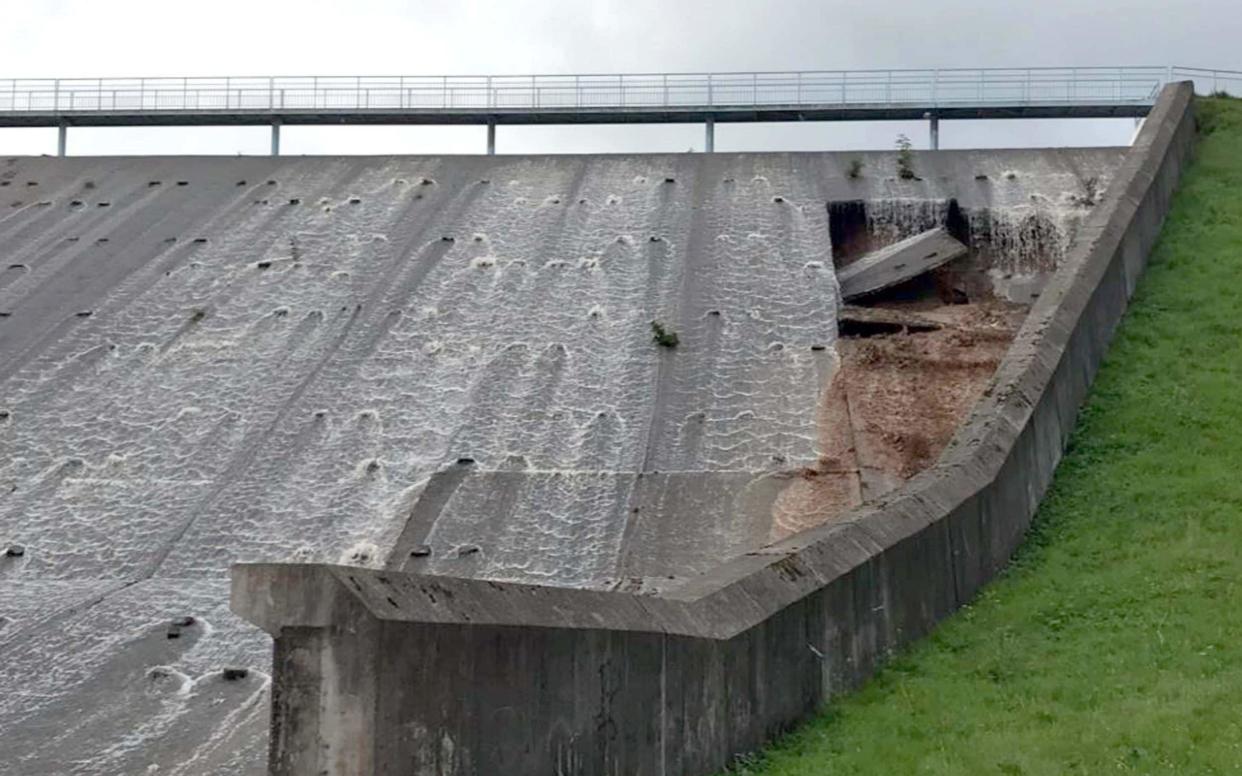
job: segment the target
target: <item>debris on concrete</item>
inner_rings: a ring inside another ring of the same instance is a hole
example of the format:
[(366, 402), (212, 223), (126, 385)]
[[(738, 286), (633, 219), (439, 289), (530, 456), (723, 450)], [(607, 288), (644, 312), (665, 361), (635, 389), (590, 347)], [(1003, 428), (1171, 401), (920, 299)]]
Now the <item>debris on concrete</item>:
[(904, 310), (876, 307), (844, 306), (838, 314), (838, 334), (843, 337), (872, 336), (880, 334), (889, 334), (933, 331), (943, 328), (943, 324), (933, 319)]
[(653, 340), (657, 345), (667, 348), (676, 348), (679, 344), (679, 337), (675, 332), (668, 330), (658, 321), (652, 321), (651, 326), (653, 334)]

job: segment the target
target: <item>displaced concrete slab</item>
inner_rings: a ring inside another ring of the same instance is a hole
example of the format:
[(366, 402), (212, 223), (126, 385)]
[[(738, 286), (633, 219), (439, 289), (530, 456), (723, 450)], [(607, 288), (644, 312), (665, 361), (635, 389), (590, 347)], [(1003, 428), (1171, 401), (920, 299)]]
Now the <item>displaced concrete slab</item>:
[(914, 278), (965, 254), (968, 250), (967, 246), (954, 238), (942, 227), (921, 233), (869, 254), (839, 271), (838, 276), (842, 297), (847, 302)]
[(903, 310), (898, 310), (876, 307), (847, 306), (841, 308), (838, 314), (838, 332), (841, 337), (858, 336), (869, 336), (905, 332), (925, 332), (938, 330), (944, 327), (942, 323), (922, 315)]

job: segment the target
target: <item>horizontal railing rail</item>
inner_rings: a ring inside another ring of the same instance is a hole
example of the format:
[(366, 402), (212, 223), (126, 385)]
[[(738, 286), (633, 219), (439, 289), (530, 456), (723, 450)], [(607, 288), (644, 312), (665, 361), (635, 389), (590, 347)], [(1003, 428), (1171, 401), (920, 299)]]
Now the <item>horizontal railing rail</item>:
[(1225, 93), (1236, 96), (1242, 96), (1242, 71), (1210, 69), (1177, 66), (1172, 69), (1171, 80), (1189, 80), (1194, 82), (1198, 93), (1203, 94), (1212, 94)]
[(284, 111), (587, 111), (601, 109), (670, 110), (772, 106), (1018, 106), (1095, 104), (1150, 105), (1161, 86), (1181, 74), (1202, 84), (1214, 79), (1236, 81), (1242, 74), (1162, 66), (1129, 67), (825, 71), (721, 73), (617, 74), (498, 76), (320, 76), (298, 77), (0, 79), (0, 112), (74, 113), (91, 112), (157, 113), (218, 111), (278, 113)]

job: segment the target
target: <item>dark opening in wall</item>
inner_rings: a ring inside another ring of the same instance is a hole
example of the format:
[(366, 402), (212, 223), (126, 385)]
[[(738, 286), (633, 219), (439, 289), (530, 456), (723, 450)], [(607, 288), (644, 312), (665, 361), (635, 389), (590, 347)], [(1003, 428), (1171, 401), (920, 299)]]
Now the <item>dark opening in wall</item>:
[(868, 226), (866, 203), (862, 200), (828, 202), (829, 230), (835, 267), (841, 268), (871, 251), (873, 239)]
[(944, 226), (951, 236), (968, 246), (972, 245), (970, 224), (968, 220), (956, 199), (949, 200)]
[(838, 335), (845, 338), (865, 338), (898, 334), (921, 333), (935, 331), (942, 327), (933, 322), (917, 320), (903, 320), (897, 317), (886, 319), (869, 318), (847, 313), (838, 316)]
[[(840, 268), (886, 244), (871, 229), (868, 203), (862, 199), (828, 202), (829, 228), (835, 266)], [(896, 238), (901, 239), (943, 225), (952, 236), (967, 245), (971, 245), (971, 231), (968, 218), (955, 199), (950, 199), (940, 216), (932, 215), (940, 208), (927, 208), (925, 202), (911, 203), (910, 211), (923, 216), (914, 218), (909, 225), (908, 233), (899, 234)]]

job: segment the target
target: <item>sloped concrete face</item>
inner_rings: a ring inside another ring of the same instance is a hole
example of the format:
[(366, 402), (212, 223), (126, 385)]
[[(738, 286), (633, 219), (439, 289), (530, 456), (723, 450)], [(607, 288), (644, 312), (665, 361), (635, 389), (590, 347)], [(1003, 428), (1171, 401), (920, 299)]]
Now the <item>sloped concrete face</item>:
[[(1192, 89), (1188, 84), (1169, 87), (1058, 271), (1036, 303), (987, 395), (936, 466), (843, 523), (819, 526), (736, 557), (655, 596), (556, 588), (343, 567), (259, 565), (234, 569), (233, 608), (277, 637), (276, 695), (298, 691), (302, 702), (277, 705), (272, 773), (299, 773), (290, 763), (327, 772), (666, 774), (710, 774), (799, 720), (829, 697), (863, 680), (890, 651), (921, 635), (963, 603), (1002, 567), (1018, 544), (1056, 467), (1078, 410), (1155, 239), (1194, 142)], [(354, 727), (354, 749), (334, 759), (319, 744), (340, 735), (338, 719), (361, 720), (371, 713), (376, 723)], [(339, 675), (376, 688), (373, 695), (338, 693)], [(280, 659), (297, 651), (330, 656), (310, 664)], [(333, 627), (360, 615), (366, 627)]]
[[(238, 562), (338, 563), (590, 591), (594, 613), (573, 627), (606, 625), (604, 590), (672, 591), (712, 573), (721, 562), (771, 543), (789, 484), (823, 455), (835, 421), (821, 409), (832, 366), (839, 303), (827, 203), (866, 200), (884, 226), (937, 218), (951, 200), (973, 213), (1035, 212), (1071, 229), (1089, 213), (1057, 199), (1116, 169), (1122, 149), (946, 153), (917, 157), (921, 181), (898, 180), (892, 154), (755, 154), (457, 158), (198, 159), (0, 159), (0, 543), (24, 548), (0, 561), (0, 724), (19, 773), (142, 773), (152, 765), (187, 773), (259, 773), (265, 768), (267, 704), (287, 715), (306, 685), (269, 684), (269, 638), (225, 608), (227, 567)], [(673, 632), (689, 621), (728, 631), (727, 620), (671, 606), (636, 619)], [(1011, 272), (1024, 269), (1022, 247), (997, 237), (989, 243)], [(277, 671), (309, 671), (291, 630)], [(333, 640), (307, 631), (321, 669), (339, 658)], [(652, 342), (653, 320), (679, 335), (676, 349)], [(747, 596), (720, 604), (720, 611), (754, 612), (758, 603)], [(865, 162), (862, 180), (847, 175), (855, 156)], [(823, 519), (812, 503), (796, 524)]]

